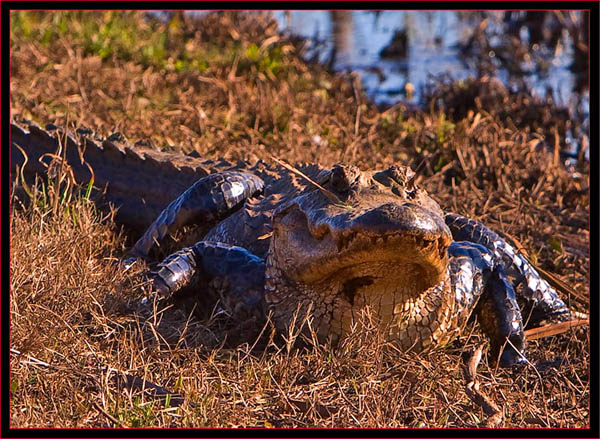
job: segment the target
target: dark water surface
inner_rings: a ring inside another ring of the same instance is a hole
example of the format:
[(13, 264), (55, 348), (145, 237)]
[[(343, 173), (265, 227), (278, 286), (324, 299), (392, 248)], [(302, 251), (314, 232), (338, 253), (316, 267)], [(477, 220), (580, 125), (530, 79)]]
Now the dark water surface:
[[(456, 80), (485, 75), (496, 76), (511, 90), (527, 88), (536, 96), (552, 99), (559, 106), (568, 108), (573, 120), (577, 120), (583, 133), (588, 133), (589, 111), (587, 35), (581, 30), (587, 25), (587, 18), (582, 11), (542, 11), (538, 12), (397, 10), (375, 11), (280, 10), (271, 12), (278, 23), (281, 33), (300, 36), (308, 40), (307, 57), (329, 65), (336, 71), (358, 72), (366, 92), (377, 104), (390, 105), (402, 101), (421, 105), (425, 87), (442, 74)], [(581, 142), (581, 134), (566, 137), (566, 152), (575, 156)], [(396, 40), (395, 51), (386, 50), (392, 40)], [(202, 15), (207, 11), (188, 11), (193, 15)]]
[[(461, 55), (464, 46), (485, 17), (487, 33), (500, 35), (492, 37), (492, 43), (500, 44), (499, 38), (506, 34), (505, 11), (487, 11), (481, 15), (453, 11), (273, 11), (274, 16), (283, 31), (302, 36), (310, 40), (321, 61), (330, 62), (336, 70), (350, 70), (359, 71), (366, 88), (377, 102), (395, 103), (400, 99), (406, 99), (405, 86), (408, 81), (416, 88), (413, 100), (418, 100), (422, 88), (432, 75), (449, 74), (456, 80), (478, 75), (477, 62)], [(576, 76), (569, 68), (573, 61), (573, 43), (567, 31), (563, 33), (558, 49), (539, 54), (547, 61), (546, 70), (540, 73), (532, 61), (522, 63), (523, 78), (534, 93), (545, 97), (547, 89), (551, 88), (555, 102), (567, 104), (576, 84)], [(406, 34), (406, 53), (393, 58), (381, 58), (380, 53), (390, 42), (396, 31)], [(530, 40), (528, 29), (523, 25), (517, 34), (524, 43)], [(498, 69), (497, 75), (505, 84), (509, 83), (509, 73), (504, 69)], [(491, 51), (482, 55), (493, 59), (496, 54)], [(580, 19), (580, 13), (575, 11), (575, 18)], [(547, 48), (540, 47), (536, 50), (541, 52)]]

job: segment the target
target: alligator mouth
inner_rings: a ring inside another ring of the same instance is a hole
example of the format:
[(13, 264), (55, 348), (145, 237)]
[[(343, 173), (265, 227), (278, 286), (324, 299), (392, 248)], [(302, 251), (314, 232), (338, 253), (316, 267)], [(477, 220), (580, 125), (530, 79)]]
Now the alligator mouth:
[[(448, 249), (451, 242), (451, 234), (444, 221), (436, 212), (416, 205), (388, 203), (371, 208), (345, 212), (330, 206), (325, 211), (293, 204), (275, 218), (267, 271), (268, 292), (266, 299), (275, 314), (274, 318), (280, 328), (285, 329), (289, 323), (291, 310), (299, 307), (307, 313), (309, 304), (313, 307), (313, 327), (318, 329), (318, 338), (336, 340), (349, 332), (363, 311), (368, 309), (386, 333), (386, 339), (399, 340), (403, 348), (409, 348), (416, 340), (417, 323), (429, 319), (429, 314), (437, 312), (443, 296), (438, 292), (447, 287)], [(422, 345), (426, 344), (432, 335), (422, 324)]]
[(416, 263), (407, 263), (403, 261), (389, 260), (390, 261), (365, 262), (345, 267), (335, 272), (326, 281), (337, 290), (338, 296), (344, 300), (352, 307), (360, 308), (365, 305), (372, 305), (377, 312), (385, 312), (383, 308), (388, 307), (393, 309), (396, 304), (404, 303), (418, 296), (431, 287), (439, 283), (442, 277), (435, 272), (426, 270), (423, 265)]
[(309, 283), (331, 281), (331, 278), (346, 279), (342, 291), (351, 292), (361, 288), (374, 286), (379, 278), (384, 278), (406, 285), (413, 284), (417, 290), (427, 289), (440, 281), (445, 273), (447, 262), (447, 250), (450, 243), (449, 237), (444, 234), (437, 235), (421, 231), (388, 233), (380, 235), (371, 235), (350, 231), (346, 231), (333, 238), (338, 250), (335, 254), (318, 257), (301, 275), (299, 280)]
[(436, 237), (425, 234), (393, 233), (377, 237), (357, 236), (340, 242), (340, 251), (337, 257), (320, 261), (313, 269), (315, 278), (322, 277), (311, 285), (315, 291), (320, 291), (325, 302), (329, 301), (332, 312), (330, 320), (323, 322), (320, 332), (324, 338), (330, 337), (334, 340), (352, 332), (353, 324), (361, 324), (361, 314), (368, 309), (371, 320), (385, 335), (386, 340), (398, 342), (404, 350), (414, 345), (420, 349), (429, 343), (433, 328), (429, 328), (428, 323), (414, 323), (437, 310), (432, 304), (438, 295), (437, 289), (442, 288), (447, 277), (447, 251), (450, 241), (445, 234)]

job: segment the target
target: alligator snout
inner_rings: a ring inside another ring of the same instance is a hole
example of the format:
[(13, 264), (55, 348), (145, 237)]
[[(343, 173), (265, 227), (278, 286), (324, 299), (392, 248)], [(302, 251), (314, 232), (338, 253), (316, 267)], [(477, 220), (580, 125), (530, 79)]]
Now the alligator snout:
[(332, 217), (327, 223), (330, 231), (336, 240), (344, 238), (350, 231), (373, 237), (384, 237), (391, 234), (401, 234), (417, 236), (431, 240), (442, 238), (450, 242), (451, 238), (451, 233), (444, 221), (439, 215), (423, 207), (408, 202), (401, 204), (391, 202), (367, 210), (363, 213), (353, 217), (345, 218), (341, 221), (336, 221), (339, 217)]

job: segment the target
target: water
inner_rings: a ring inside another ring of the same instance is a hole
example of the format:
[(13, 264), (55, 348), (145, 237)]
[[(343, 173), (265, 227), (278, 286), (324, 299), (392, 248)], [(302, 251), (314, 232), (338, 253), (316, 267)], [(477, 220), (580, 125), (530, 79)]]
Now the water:
[[(359, 73), (366, 92), (376, 103), (392, 105), (400, 101), (422, 104), (423, 89), (437, 77), (447, 75), (457, 80), (478, 76), (485, 61), (494, 65), (493, 72), (509, 89), (524, 85), (537, 97), (551, 96), (557, 105), (569, 108), (571, 115), (581, 123), (582, 132), (587, 134), (589, 127), (589, 92), (587, 88), (587, 71), (576, 73), (571, 69), (574, 61), (574, 47), (571, 35), (551, 14), (532, 26), (524, 25), (525, 13), (512, 18), (514, 38), (525, 43), (535, 43), (537, 23), (546, 39), (533, 46), (524, 60), (516, 60), (517, 72), (495, 59), (496, 55), (511, 56), (510, 51), (499, 55), (493, 51), (468, 53), (466, 49), (476, 28), (486, 19), (485, 31), (489, 37), (489, 45), (500, 47), (509, 40), (511, 22), (502, 10), (470, 14), (457, 11), (276, 11), (272, 12), (282, 32), (301, 36), (309, 41), (308, 56), (330, 65), (335, 70)], [(405, 52), (394, 58), (383, 58), (381, 53), (398, 31), (405, 36)], [(564, 154), (576, 157), (581, 140), (567, 132)], [(570, 17), (575, 23), (582, 19), (581, 12), (572, 12)], [(549, 29), (557, 30), (558, 34), (553, 41)], [(584, 153), (589, 161), (589, 147)]]
[[(311, 41), (312, 49), (318, 51), (320, 61), (328, 63), (335, 48), (335, 55), (332, 65), (333, 69), (359, 72), (366, 90), (376, 102), (392, 104), (400, 100), (418, 101), (424, 86), (434, 76), (448, 73), (455, 79), (477, 76), (476, 63), (463, 60), (461, 56), (461, 44), (465, 44), (476, 26), (481, 22), (480, 18), (464, 18), (456, 11), (340, 11), (336, 17), (331, 11), (274, 11), (273, 15), (278, 22), (282, 31), (301, 36)], [(573, 46), (567, 34), (561, 50), (550, 58), (547, 72), (543, 75), (536, 73), (535, 66), (529, 66), (529, 72), (524, 75), (524, 79), (534, 94), (545, 96), (548, 89), (552, 89), (553, 97), (557, 103), (567, 106), (575, 85), (575, 75), (568, 69), (572, 62)], [(379, 52), (389, 44), (396, 30), (405, 31), (407, 36), (407, 52), (405, 57), (394, 59), (382, 59)], [(488, 15), (488, 29), (501, 31), (503, 11), (498, 12), (490, 11)], [(406, 96), (405, 86), (408, 82), (414, 86), (415, 92), (412, 98)], [(499, 69), (497, 76), (507, 84), (509, 79), (506, 71)], [(528, 32), (522, 29), (521, 36), (526, 41)], [(486, 56), (495, 57), (493, 53)], [(340, 32), (333, 32), (337, 28)]]
[[(582, 134), (589, 131), (589, 98), (587, 68), (577, 73), (571, 67), (576, 59), (572, 36), (560, 20), (570, 20), (574, 23), (580, 23), (582, 12), (563, 12), (560, 19), (553, 13), (535, 13), (517, 12), (508, 17), (504, 11), (433, 11), (429, 10), (359, 11), (296, 10), (290, 11), (271, 11), (278, 24), (281, 32), (300, 36), (308, 41), (307, 58), (315, 58), (338, 71), (355, 72), (359, 74), (365, 91), (377, 104), (392, 105), (401, 101), (422, 105), (423, 90), (438, 76), (447, 75), (456, 80), (479, 76), (486, 67), (493, 66), (490, 73), (497, 77), (511, 90), (525, 85), (535, 96), (544, 97), (551, 96), (557, 105), (568, 108), (573, 120), (577, 120), (581, 127), (580, 134), (566, 133), (564, 154), (574, 156), (578, 153)], [(405, 51), (395, 58), (383, 58), (380, 53), (390, 42), (397, 31), (405, 37)], [(469, 51), (470, 40), (485, 19), (484, 29), (490, 46), (504, 51), (500, 52), (476, 46)], [(519, 59), (509, 48), (511, 37), (526, 43), (527, 53)], [(187, 11), (194, 15), (203, 15), (208, 11)], [(589, 158), (589, 147), (584, 154)]]

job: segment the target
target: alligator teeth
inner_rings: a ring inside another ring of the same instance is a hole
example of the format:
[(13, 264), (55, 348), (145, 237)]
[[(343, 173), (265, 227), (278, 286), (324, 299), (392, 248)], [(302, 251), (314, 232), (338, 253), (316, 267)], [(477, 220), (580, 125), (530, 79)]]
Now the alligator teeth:
[(444, 259), (444, 258), (447, 254), (447, 247), (443, 244), (441, 239), (438, 239), (437, 242), (438, 250), (440, 258), (440, 259)]
[(355, 232), (349, 231), (345, 231), (347, 232), (343, 232), (339, 240), (338, 247), (340, 251), (345, 249), (349, 246), (353, 239), (356, 234)]
[(337, 247), (339, 252), (345, 251), (356, 244), (370, 246), (395, 245), (403, 242), (407, 244), (413, 242), (416, 249), (425, 249), (429, 251), (438, 251), (442, 260), (447, 249), (442, 239), (426, 239), (422, 237), (403, 233), (401, 232), (384, 234), (377, 236), (372, 236), (354, 231), (345, 231), (338, 235), (337, 242)]

